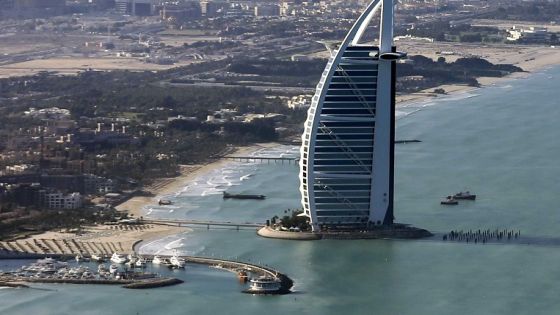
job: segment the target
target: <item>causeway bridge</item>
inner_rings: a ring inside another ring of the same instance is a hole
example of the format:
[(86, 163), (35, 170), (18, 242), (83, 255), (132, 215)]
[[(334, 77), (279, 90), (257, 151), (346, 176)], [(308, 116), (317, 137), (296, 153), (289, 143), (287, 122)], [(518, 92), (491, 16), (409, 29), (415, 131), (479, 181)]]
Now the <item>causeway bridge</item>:
[(167, 225), (186, 226), (191, 225), (206, 226), (207, 230), (211, 227), (228, 227), (239, 230), (242, 229), (253, 229), (262, 227), (266, 224), (262, 223), (252, 223), (248, 222), (242, 223), (229, 222), (217, 221), (193, 220), (181, 219), (143, 219), (142, 223), (150, 224)]

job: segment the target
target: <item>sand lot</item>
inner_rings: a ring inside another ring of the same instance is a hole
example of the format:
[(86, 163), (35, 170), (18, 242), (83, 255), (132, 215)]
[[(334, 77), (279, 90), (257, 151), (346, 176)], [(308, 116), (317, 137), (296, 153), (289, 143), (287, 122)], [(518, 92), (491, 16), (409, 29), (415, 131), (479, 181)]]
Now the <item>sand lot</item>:
[(0, 66), (0, 78), (4, 77), (31, 75), (41, 71), (55, 71), (61, 74), (72, 74), (89, 69), (98, 70), (122, 70), (141, 71), (150, 70), (154, 71), (167, 69), (180, 66), (188, 65), (190, 62), (182, 62), (171, 65), (161, 65), (143, 62), (142, 60), (134, 58), (108, 57), (96, 58), (80, 58), (58, 58), (40, 59), (11, 64)]

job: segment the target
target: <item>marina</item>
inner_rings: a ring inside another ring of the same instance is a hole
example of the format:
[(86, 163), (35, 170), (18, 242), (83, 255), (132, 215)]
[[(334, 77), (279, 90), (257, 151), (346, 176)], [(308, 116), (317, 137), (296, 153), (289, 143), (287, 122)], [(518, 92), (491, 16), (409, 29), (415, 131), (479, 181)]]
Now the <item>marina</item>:
[[(275, 270), (255, 264), (230, 260), (193, 256), (186, 256), (175, 254), (171, 256), (153, 256), (149, 255), (140, 257), (133, 255), (125, 256), (115, 253), (111, 259), (114, 263), (110, 265), (109, 269), (103, 264), (99, 264), (96, 271), (82, 265), (70, 266), (68, 262), (56, 260), (71, 258), (63, 256), (56, 259), (49, 257), (40, 259), (28, 266), (23, 266), (16, 271), (0, 272), (0, 284), (5, 284), (12, 287), (23, 286), (28, 283), (75, 284), (120, 285), (124, 288), (135, 289), (142, 289), (155, 288), (180, 284), (185, 281), (176, 278), (162, 277), (156, 274), (142, 271), (134, 271), (135, 267), (143, 269), (149, 264), (168, 266), (171, 269), (185, 269), (188, 264), (204, 265), (233, 273), (242, 284), (253, 279), (273, 279), (277, 285), (275, 290), (262, 289), (268, 294), (289, 294), (294, 282), (287, 276)], [(261, 294), (258, 286), (241, 291), (245, 293)], [(135, 266), (138, 261), (144, 262), (141, 266)]]

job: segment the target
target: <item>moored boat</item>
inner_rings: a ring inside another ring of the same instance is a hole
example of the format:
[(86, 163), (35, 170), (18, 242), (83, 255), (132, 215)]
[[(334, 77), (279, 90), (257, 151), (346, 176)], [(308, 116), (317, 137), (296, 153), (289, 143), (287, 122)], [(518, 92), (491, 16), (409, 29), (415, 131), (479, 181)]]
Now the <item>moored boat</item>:
[(122, 264), (126, 262), (127, 260), (126, 256), (124, 254), (120, 254), (115, 252), (112, 256), (111, 258), (111, 262), (118, 264)]
[(135, 266), (139, 268), (144, 268), (146, 265), (146, 260), (144, 258), (140, 257), (139, 257), (135, 263)]
[(155, 255), (157, 256), (154, 256), (152, 260), (152, 264), (161, 264), (163, 263), (163, 259), (159, 256)]
[(104, 260), (103, 256), (99, 254), (100, 255), (96, 254), (92, 254), (91, 256), (91, 260), (95, 262), (101, 263), (105, 261)]
[(456, 193), (453, 197), (454, 199), (459, 200), (474, 200), (476, 199), (476, 195), (474, 194), (472, 194), (468, 191), (464, 191), (466, 192), (462, 192)]
[(281, 288), (281, 282), (278, 278), (274, 277), (264, 276), (254, 279), (250, 279), (250, 288), (243, 292), (249, 293), (260, 294), (274, 294), (279, 292)]
[(266, 198), (266, 196), (265, 195), (261, 195), (243, 194), (232, 194), (225, 192), (223, 192), (223, 199), (230, 199), (228, 198), (235, 199), (253, 199), (262, 200)]
[(174, 268), (185, 268), (186, 261), (185, 260), (185, 259), (178, 257), (175, 253), (170, 259), (170, 266)]
[(243, 283), (244, 283), (248, 281), (248, 275), (246, 271), (242, 270), (238, 270), (237, 273), (238, 280)]
[(457, 205), (458, 203), (458, 201), (451, 196), (447, 196), (447, 198), (441, 201), (440, 204), (445, 205)]

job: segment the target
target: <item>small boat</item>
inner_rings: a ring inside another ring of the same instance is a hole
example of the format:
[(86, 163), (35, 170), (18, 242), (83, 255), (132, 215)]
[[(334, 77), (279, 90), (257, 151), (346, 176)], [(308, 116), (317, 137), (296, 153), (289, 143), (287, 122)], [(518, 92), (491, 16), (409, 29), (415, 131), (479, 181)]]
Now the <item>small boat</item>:
[(248, 276), (247, 272), (243, 270), (239, 270), (238, 272), (237, 270), (237, 276), (239, 281), (243, 283), (247, 282), (248, 280)]
[(104, 259), (102, 255), (92, 254), (91, 256), (91, 260), (95, 262), (101, 263), (104, 262)]
[(447, 196), (447, 198), (441, 201), (440, 204), (445, 205), (458, 205), (458, 201), (451, 196)]
[(126, 262), (127, 260), (124, 254), (119, 254), (115, 252), (112, 256), (111, 258), (111, 262), (118, 264), (122, 264)]
[(160, 205), (171, 205), (173, 204), (172, 201), (165, 199), (160, 199), (158, 203)]
[(129, 254), (127, 257), (128, 261), (132, 263), (133, 265), (138, 259), (138, 257), (132, 254)]
[(474, 200), (476, 199), (476, 195), (472, 194), (468, 191), (464, 191), (466, 192), (462, 192), (456, 193), (453, 197), (454, 199), (459, 200)]
[(119, 268), (118, 269), (118, 265), (114, 264), (111, 264), (109, 270), (110, 273), (113, 274), (117, 272)]
[(164, 260), (158, 256), (156, 256), (158, 255), (154, 256), (152, 260), (152, 264), (163, 264)]
[(266, 196), (265, 195), (261, 195), (243, 194), (232, 194), (225, 192), (223, 192), (223, 199), (253, 199), (262, 200), (266, 198)]
[(84, 258), (83, 257), (81, 254), (79, 254), (75, 256), (75, 258), (76, 262), (80, 262), (83, 261)]
[(249, 289), (244, 292), (250, 293), (259, 294), (270, 294), (277, 293), (281, 288), (281, 282), (278, 278), (274, 277), (264, 276), (254, 279), (250, 279), (250, 285)]
[(108, 271), (107, 267), (105, 266), (107, 265), (101, 264), (99, 265), (98, 266), (98, 273), (100, 273)]
[(176, 254), (170, 258), (170, 266), (173, 268), (181, 268), (179, 269), (185, 268), (185, 267), (186, 262), (185, 259), (178, 257)]
[(135, 267), (142, 268), (144, 268), (146, 265), (146, 260), (143, 258), (138, 258), (135, 263)]

